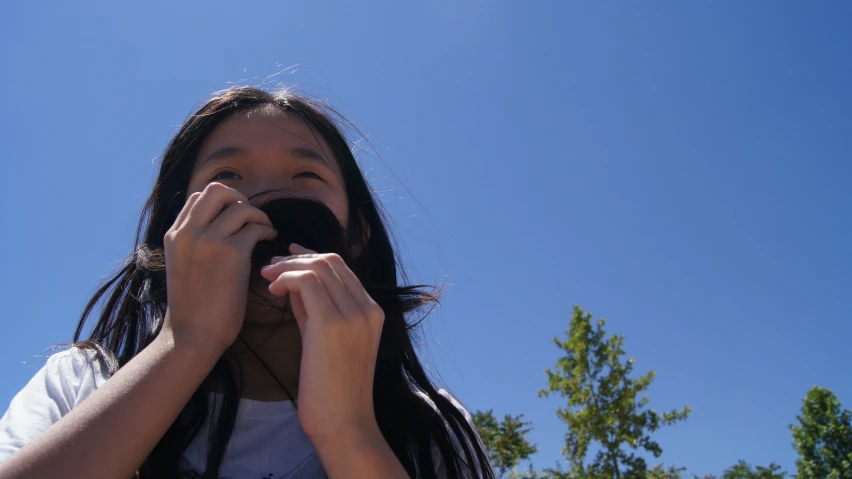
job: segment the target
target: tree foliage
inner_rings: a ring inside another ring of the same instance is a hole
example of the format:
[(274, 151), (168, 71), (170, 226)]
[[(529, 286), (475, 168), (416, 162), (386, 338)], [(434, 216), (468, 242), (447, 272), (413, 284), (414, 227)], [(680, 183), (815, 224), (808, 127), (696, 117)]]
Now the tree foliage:
[[(623, 347), (624, 336), (608, 336), (603, 318), (592, 324), (592, 315), (575, 306), (565, 339), (554, 338), (554, 342), (564, 353), (553, 369), (547, 369), (547, 387), (539, 392), (540, 398), (555, 394), (567, 399), (567, 404), (557, 409), (557, 415), (567, 426), (563, 454), (567, 460), (567, 471), (558, 461), (555, 467), (537, 471), (530, 463), (525, 470), (517, 467), (537, 450), (526, 437), (533, 427), (522, 416), (507, 415), (499, 422), (491, 410), (474, 413), (474, 421), (489, 452), (492, 464), (502, 478), (513, 479), (783, 479), (791, 477), (774, 462), (766, 466), (753, 466), (742, 459), (718, 476), (689, 474), (685, 468), (659, 464), (649, 469), (642, 455), (660, 457), (663, 448), (650, 437), (659, 428), (685, 420), (691, 412), (689, 407), (660, 414), (646, 408), (649, 399), (643, 395), (655, 377), (653, 371), (633, 379), (633, 359), (626, 359)], [(842, 409), (839, 401), (830, 390), (814, 386), (804, 399), (798, 424), (791, 426), (795, 447), (799, 454), (796, 479), (852, 479), (852, 412)]]
[(474, 422), (489, 453), (489, 458), (492, 465), (498, 473), (498, 476), (503, 477), (507, 471), (511, 471), (537, 451), (536, 447), (530, 443), (526, 436), (531, 429), (529, 422), (523, 421), (523, 414), (517, 416), (505, 415), (501, 423), (494, 417), (492, 409), (484, 412), (476, 411), (473, 415)]
[[(608, 337), (604, 328), (606, 321), (601, 318), (593, 327), (592, 316), (576, 306), (565, 339), (553, 338), (553, 342), (566, 354), (557, 361), (555, 370), (547, 370), (547, 388), (539, 392), (539, 396), (559, 395), (568, 399), (567, 407), (560, 407), (556, 414), (568, 427), (563, 455), (568, 459), (573, 475), (594, 478), (645, 478), (648, 471), (645, 460), (635, 452), (643, 449), (657, 457), (663, 452), (661, 446), (650, 437), (659, 428), (686, 419), (690, 412), (689, 407), (660, 414), (653, 410), (645, 409), (649, 398), (639, 396), (647, 390), (654, 378), (653, 371), (635, 379), (631, 378), (634, 359), (624, 359), (624, 336), (615, 335)], [(585, 462), (590, 448), (594, 443), (599, 449), (590, 462)]]
[[(554, 370), (547, 369), (548, 386), (540, 392), (540, 397), (556, 394), (568, 399), (567, 406), (557, 409), (557, 416), (567, 425), (566, 444), (562, 454), (568, 459), (573, 477), (617, 479), (645, 478), (648, 472), (646, 462), (637, 452), (643, 450), (658, 458), (663, 450), (650, 435), (661, 427), (674, 424), (687, 418), (690, 412), (689, 407), (660, 414), (646, 408), (648, 397), (639, 397), (648, 389), (655, 375), (651, 372), (635, 379), (631, 378), (634, 360), (624, 358), (623, 336), (615, 335), (608, 337), (604, 328), (605, 320), (601, 319), (593, 326), (592, 316), (576, 306), (564, 341), (554, 337), (554, 344), (566, 353), (558, 361)], [(589, 448), (597, 445), (597, 453), (587, 462)]]
[(647, 476), (648, 479), (684, 479), (686, 476), (686, 468), (673, 466), (666, 467), (662, 464), (658, 464), (649, 470)]
[(792, 425), (794, 445), (799, 454), (799, 458), (796, 462), (798, 475), (796, 479), (852, 479), (852, 415), (849, 410), (842, 410), (840, 402), (830, 390), (815, 386), (807, 394), (803, 401), (801, 413), (798, 417), (798, 425)]
[[(788, 477), (787, 473), (780, 470), (782, 468), (773, 462), (768, 466), (758, 466), (754, 467), (744, 460), (740, 460), (737, 464), (726, 469), (719, 479), (784, 479)], [(700, 479), (716, 479), (715, 475), (707, 475)], [(697, 479), (699, 476), (693, 476)]]

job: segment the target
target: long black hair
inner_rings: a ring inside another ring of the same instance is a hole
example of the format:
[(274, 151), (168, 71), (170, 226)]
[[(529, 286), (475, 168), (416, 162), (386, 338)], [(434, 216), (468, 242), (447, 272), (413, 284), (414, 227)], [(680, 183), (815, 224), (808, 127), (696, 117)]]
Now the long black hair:
[[(437, 478), (495, 477), (474, 428), (468, 423), (463, 413), (431, 383), (414, 349), (417, 322), (408, 315), (437, 301), (434, 291), (420, 286), (409, 286), (385, 224), (384, 215), (350, 149), (342, 128), (352, 125), (327, 103), (285, 89), (271, 92), (252, 87), (235, 87), (217, 93), (185, 121), (165, 150), (153, 189), (143, 207), (132, 254), (121, 269), (102, 284), (84, 308), (74, 335), (74, 346), (93, 350), (112, 375), (155, 339), (162, 327), (167, 305), (163, 238), (184, 205), (189, 178), (202, 142), (219, 123), (237, 113), (272, 108), (298, 116), (328, 144), (340, 167), (350, 207), (349, 238), (368, 240), (351, 267), (385, 311), (374, 381), (374, 409), (382, 434), (411, 477)], [(177, 478), (180, 459), (211, 411), (210, 396), (211, 381), (217, 382), (224, 391), (221, 405), (211, 408), (218, 413), (210, 423), (214, 432), (209, 439), (205, 478), (216, 478), (235, 423), (241, 385), (232, 350), (225, 353), (144, 462), (139, 471), (141, 478)], [(87, 320), (100, 304), (99, 317), (87, 341), (80, 341)], [(434, 403), (435, 409), (421, 398), (425, 394)], [(443, 464), (437, 473), (434, 464)]]

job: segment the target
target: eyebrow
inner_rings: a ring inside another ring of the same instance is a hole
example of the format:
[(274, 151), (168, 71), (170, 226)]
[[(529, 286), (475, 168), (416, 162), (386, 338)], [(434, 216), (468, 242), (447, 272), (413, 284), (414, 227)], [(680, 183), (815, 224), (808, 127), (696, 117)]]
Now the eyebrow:
[[(246, 149), (236, 146), (226, 146), (216, 150), (210, 154), (200, 163), (198, 168), (200, 169), (209, 163), (240, 156), (246, 156), (248, 153)], [(297, 147), (291, 149), (289, 153), (294, 158), (311, 162), (317, 162), (328, 168), (334, 169), (325, 156), (310, 148)]]

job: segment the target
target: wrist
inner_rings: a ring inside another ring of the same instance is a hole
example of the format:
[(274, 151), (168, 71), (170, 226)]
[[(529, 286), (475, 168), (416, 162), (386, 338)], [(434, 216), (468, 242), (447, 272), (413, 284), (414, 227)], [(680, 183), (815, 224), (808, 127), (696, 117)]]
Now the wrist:
[(316, 449), (328, 477), (339, 478), (367, 478), (374, 479), (378, 478), (397, 479), (408, 478), (406, 471), (383, 436), (376, 422), (373, 422), (342, 429), (335, 435), (325, 442), (313, 443)]
[(167, 311), (164, 319), (164, 323), (159, 335), (158, 339), (162, 338), (162, 341), (170, 347), (176, 350), (194, 354), (214, 356), (218, 359), (230, 345), (233, 341), (227, 343), (211, 335), (209, 330), (202, 330), (191, 322), (176, 320), (171, 316), (171, 311)]
[(384, 438), (374, 418), (356, 423), (336, 427), (333, 434), (325, 435), (321, 437), (315, 436), (308, 436), (311, 440), (318, 452), (329, 452), (350, 451), (368, 447), (378, 442), (383, 442)]
[(162, 351), (180, 360), (185, 360), (200, 365), (208, 365), (212, 367), (224, 352), (226, 348), (221, 347), (212, 342), (204, 340), (198, 336), (175, 330), (174, 328), (164, 326), (152, 344)]

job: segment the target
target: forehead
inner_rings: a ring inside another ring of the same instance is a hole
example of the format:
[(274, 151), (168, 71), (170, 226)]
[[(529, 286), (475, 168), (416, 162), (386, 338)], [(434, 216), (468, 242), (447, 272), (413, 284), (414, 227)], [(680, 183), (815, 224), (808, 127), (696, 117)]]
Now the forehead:
[(193, 169), (197, 169), (202, 161), (211, 154), (223, 148), (236, 148), (247, 151), (251, 154), (262, 154), (284, 155), (295, 149), (306, 149), (315, 151), (322, 156), (326, 163), (339, 174), (341, 169), (331, 149), (319, 133), (296, 114), (282, 111), (272, 108), (265, 109), (242, 112), (230, 116), (217, 125), (207, 136), (202, 143)]

